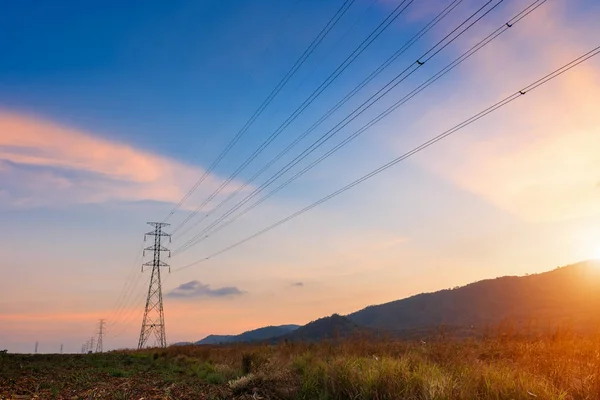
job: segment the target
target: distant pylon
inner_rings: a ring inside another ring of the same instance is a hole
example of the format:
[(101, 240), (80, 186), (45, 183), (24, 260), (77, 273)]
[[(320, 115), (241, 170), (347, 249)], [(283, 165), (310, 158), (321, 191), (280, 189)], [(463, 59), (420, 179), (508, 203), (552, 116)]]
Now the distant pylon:
[(161, 245), (162, 236), (170, 238), (171, 235), (164, 232), (162, 228), (170, 224), (155, 222), (149, 222), (148, 224), (154, 227), (154, 230), (145, 234), (144, 239), (148, 236), (154, 236), (154, 245), (146, 248), (143, 251), (153, 251), (153, 260), (142, 265), (142, 273), (144, 266), (151, 266), (152, 270), (140, 335), (138, 345), (138, 349), (145, 348), (149, 338), (153, 333), (157, 347), (166, 347), (166, 339), (162, 295), (160, 268), (170, 266), (161, 260), (161, 255), (163, 251), (169, 251), (170, 257), (170, 250)]
[(37, 354), (38, 352), (38, 341), (36, 341), (35, 346), (34, 354)]
[(63, 344), (61, 344), (60, 347), (60, 354), (63, 354)]
[(95, 344), (95, 338), (93, 335), (90, 340), (89, 352), (92, 353), (93, 353)]
[(99, 320), (99, 325), (98, 336), (96, 344), (96, 353), (102, 353), (103, 351), (103, 337), (105, 322), (104, 318)]

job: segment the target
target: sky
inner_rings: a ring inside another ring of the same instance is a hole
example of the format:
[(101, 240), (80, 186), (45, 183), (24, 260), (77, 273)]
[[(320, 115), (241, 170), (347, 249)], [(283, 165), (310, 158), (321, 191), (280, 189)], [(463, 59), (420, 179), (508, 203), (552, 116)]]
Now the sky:
[[(428, 51), (488, 1), (465, 0), (305, 138), (253, 180), (253, 176), (450, 4), (451, 0), (414, 0), (382, 33), (284, 129), (278, 129), (398, 6), (401, 0), (356, 0), (215, 168), (210, 166), (282, 79), (344, 2), (340, 0), (214, 0), (158, 2), (12, 2), (0, 16), (0, 207), (0, 273), (0, 347), (13, 352), (32, 352), (37, 340), (40, 352), (78, 352), (96, 331), (99, 318), (107, 321), (104, 349), (136, 347), (150, 272), (142, 272), (144, 235), (152, 229), (146, 222), (163, 220), (205, 172), (207, 177), (168, 220), (171, 231), (196, 210), (200, 211), (164, 245), (175, 251), (259, 186), (401, 72), (427, 58), (423, 65), (273, 184), (259, 198), (343, 140), (527, 7), (531, 1), (493, 0), (484, 10), (501, 3), (440, 52)], [(230, 225), (166, 260), (172, 267), (162, 271), (167, 342), (196, 341), (209, 334), (233, 334), (267, 325), (302, 324), (333, 313), (347, 314), (370, 305), (501, 276), (543, 272), (559, 266), (600, 257), (600, 85), (600, 56), (595, 57), (482, 119), (344, 193), (262, 235), (207, 260), (192, 265), (303, 208), (466, 119), (600, 45), (600, 4), (593, 0), (549, 0), (482, 49), (341, 149)], [(230, 176), (271, 134), (281, 132), (256, 158), (230, 180)], [(223, 190), (207, 203), (203, 201), (226, 182)], [(216, 208), (230, 194), (233, 199)]]

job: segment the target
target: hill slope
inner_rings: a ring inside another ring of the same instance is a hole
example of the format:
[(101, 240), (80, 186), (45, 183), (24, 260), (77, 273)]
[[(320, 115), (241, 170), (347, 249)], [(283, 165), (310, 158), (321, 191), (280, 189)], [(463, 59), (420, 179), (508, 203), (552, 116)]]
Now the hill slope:
[(276, 338), (275, 341), (281, 341), (285, 340), (294, 341), (317, 341), (325, 339), (331, 339), (347, 337), (355, 333), (363, 330), (361, 327), (346, 317), (335, 314), (334, 313), (333, 315), (316, 320), (300, 327), (296, 330), (283, 336)]
[(356, 324), (371, 328), (387, 330), (405, 330), (429, 328), (442, 325), (468, 327), (472, 325), (478, 328), (508, 320), (518, 323), (534, 323), (541, 327), (551, 325), (567, 325), (575, 329), (595, 329), (600, 321), (600, 273), (600, 262), (585, 262), (553, 270), (549, 272), (519, 277), (505, 277), (477, 282), (459, 288), (417, 295), (405, 299), (366, 308), (347, 316)]
[(289, 333), (299, 328), (299, 325), (283, 325), (279, 326), (268, 326), (245, 332), (238, 335), (210, 335), (203, 339), (194, 344), (219, 344), (234, 343), (249, 342), (265, 340), (281, 336)]

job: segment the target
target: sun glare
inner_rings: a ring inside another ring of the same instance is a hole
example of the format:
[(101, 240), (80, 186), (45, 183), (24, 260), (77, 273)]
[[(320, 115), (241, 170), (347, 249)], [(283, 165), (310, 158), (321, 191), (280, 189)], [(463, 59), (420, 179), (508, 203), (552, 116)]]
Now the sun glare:
[(597, 236), (599, 232), (595, 231), (593, 232), (585, 232), (586, 239), (581, 242), (583, 246), (581, 247), (582, 253), (580, 258), (585, 259), (597, 261), (600, 267), (600, 236)]

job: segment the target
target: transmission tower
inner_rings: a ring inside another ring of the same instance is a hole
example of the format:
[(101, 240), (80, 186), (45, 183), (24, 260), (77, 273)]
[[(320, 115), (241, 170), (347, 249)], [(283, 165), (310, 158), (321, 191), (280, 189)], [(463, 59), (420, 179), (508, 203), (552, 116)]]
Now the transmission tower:
[(35, 342), (35, 347), (34, 354), (37, 354), (38, 352), (38, 341)]
[(161, 253), (168, 250), (170, 257), (170, 250), (161, 245), (162, 237), (169, 237), (170, 240), (171, 235), (163, 232), (163, 227), (169, 226), (169, 224), (156, 222), (149, 222), (148, 224), (154, 227), (154, 230), (145, 234), (144, 239), (148, 236), (154, 236), (154, 245), (144, 249), (144, 256), (146, 251), (153, 251), (153, 260), (142, 265), (142, 273), (145, 266), (151, 266), (152, 270), (140, 335), (138, 345), (138, 350), (145, 347), (150, 337), (153, 333), (158, 347), (166, 347), (166, 339), (162, 295), (160, 267), (168, 267), (169, 265), (161, 261)]
[(102, 353), (103, 351), (103, 337), (105, 322), (104, 318), (99, 320), (99, 325), (98, 336), (96, 344), (96, 353)]
[(63, 344), (61, 344), (60, 347), (60, 354), (63, 354)]
[(90, 344), (88, 352), (91, 353), (95, 352), (94, 351), (95, 342), (95, 338), (93, 335), (90, 340)]

